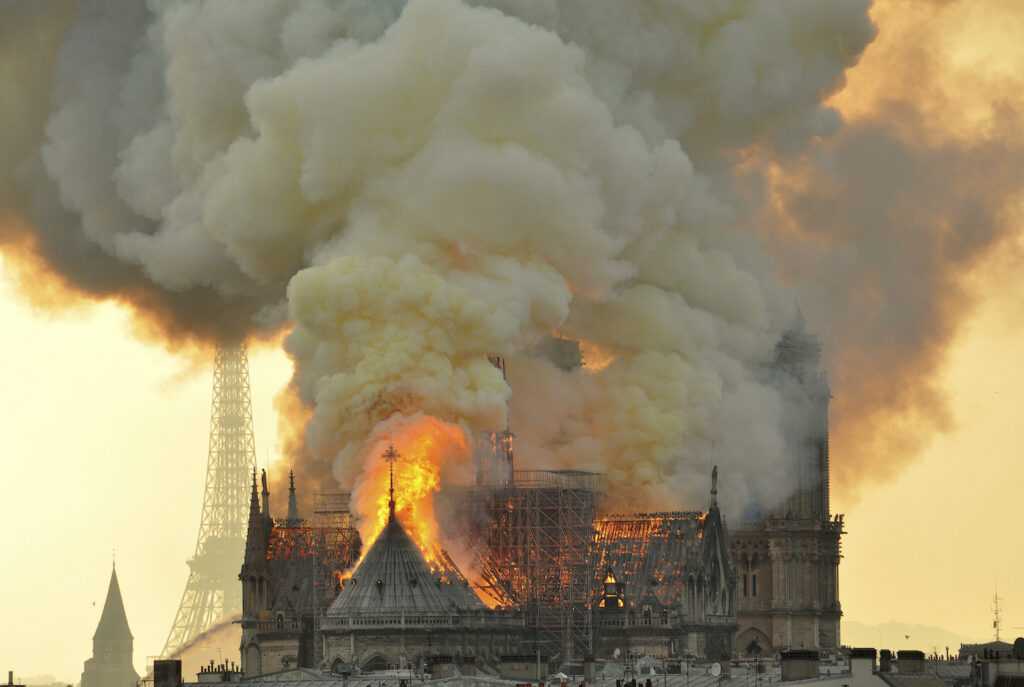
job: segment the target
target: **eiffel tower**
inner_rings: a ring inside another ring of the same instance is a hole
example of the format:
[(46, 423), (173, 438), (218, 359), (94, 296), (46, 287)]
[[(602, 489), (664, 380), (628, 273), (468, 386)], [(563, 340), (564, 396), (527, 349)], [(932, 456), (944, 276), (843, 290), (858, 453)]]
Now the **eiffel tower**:
[(248, 520), (250, 479), (256, 463), (246, 345), (218, 345), (215, 359), (208, 462), (203, 506), (195, 554), (187, 561), (190, 572), (177, 614), (162, 653), (165, 658), (223, 619), (241, 611), (241, 587), (238, 577), (244, 557), (246, 529)]

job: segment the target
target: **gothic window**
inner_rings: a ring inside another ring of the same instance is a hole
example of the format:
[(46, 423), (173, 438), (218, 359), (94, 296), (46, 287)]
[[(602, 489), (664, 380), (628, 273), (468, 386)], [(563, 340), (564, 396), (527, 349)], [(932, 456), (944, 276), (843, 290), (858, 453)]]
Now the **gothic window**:
[(748, 576), (745, 572), (742, 577), (742, 593), (744, 597), (748, 597)]
[(757, 580), (756, 573), (752, 575), (752, 593), (751, 595), (755, 597), (757, 596)]

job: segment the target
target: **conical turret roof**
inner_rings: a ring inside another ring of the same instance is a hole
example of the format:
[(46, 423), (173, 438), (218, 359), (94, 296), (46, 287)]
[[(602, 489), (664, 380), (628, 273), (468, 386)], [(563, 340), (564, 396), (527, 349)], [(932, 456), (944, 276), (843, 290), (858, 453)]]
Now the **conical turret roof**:
[(132, 640), (133, 638), (129, 628), (120, 590), (115, 567), (112, 571), (105, 602), (99, 622), (93, 639), (103, 641), (115, 641)]
[(432, 573), (422, 553), (392, 511), (387, 524), (330, 608), (329, 615), (341, 615), (360, 612), (382, 612), (429, 613), (459, 610), (481, 610), (485, 607), (472, 590), (463, 582), (456, 580), (452, 582), (439, 581), (440, 576)]

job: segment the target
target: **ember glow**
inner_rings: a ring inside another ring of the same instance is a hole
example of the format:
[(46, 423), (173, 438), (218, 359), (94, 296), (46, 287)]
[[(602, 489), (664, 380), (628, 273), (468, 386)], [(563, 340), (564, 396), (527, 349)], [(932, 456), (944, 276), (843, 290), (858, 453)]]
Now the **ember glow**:
[(587, 369), (592, 372), (598, 372), (604, 369), (615, 360), (617, 356), (615, 352), (609, 348), (605, 347), (593, 342), (582, 339), (579, 343)]
[(397, 430), (389, 437), (383, 437), (372, 443), (364, 458), (364, 473), (354, 492), (354, 502), (361, 517), (360, 534), (364, 543), (364, 556), (387, 523), (389, 508), (389, 463), (381, 458), (390, 442), (400, 455), (393, 463), (396, 515), (432, 566), (437, 564), (440, 544), (438, 527), (434, 509), (434, 494), (440, 490), (441, 476), (447, 467), (460, 465), (469, 456), (469, 443), (465, 433), (460, 427), (426, 415), (420, 415), (413, 418), (402, 418), (398, 423), (387, 423), (387, 427)]

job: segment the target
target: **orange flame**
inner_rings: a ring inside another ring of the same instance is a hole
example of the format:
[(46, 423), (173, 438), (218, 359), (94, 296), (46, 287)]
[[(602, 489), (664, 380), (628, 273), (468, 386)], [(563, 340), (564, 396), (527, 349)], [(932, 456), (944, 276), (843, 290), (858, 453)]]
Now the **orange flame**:
[(615, 361), (618, 356), (617, 352), (612, 349), (587, 340), (580, 340), (579, 343), (583, 357), (585, 368), (591, 372), (599, 372)]
[[(393, 463), (396, 515), (432, 566), (438, 565), (437, 552), (440, 548), (439, 532), (434, 509), (434, 493), (440, 490), (442, 469), (449, 463), (459, 461), (468, 456), (469, 441), (460, 426), (447, 423), (430, 416), (421, 415), (413, 418), (403, 418), (401, 430), (392, 431), (390, 441), (401, 456)], [(389, 464), (381, 458), (390, 440), (382, 438), (372, 444), (371, 449), (364, 458), (364, 473), (356, 490), (357, 507), (362, 516), (361, 535), (364, 545), (364, 556), (387, 523), (389, 508)]]

